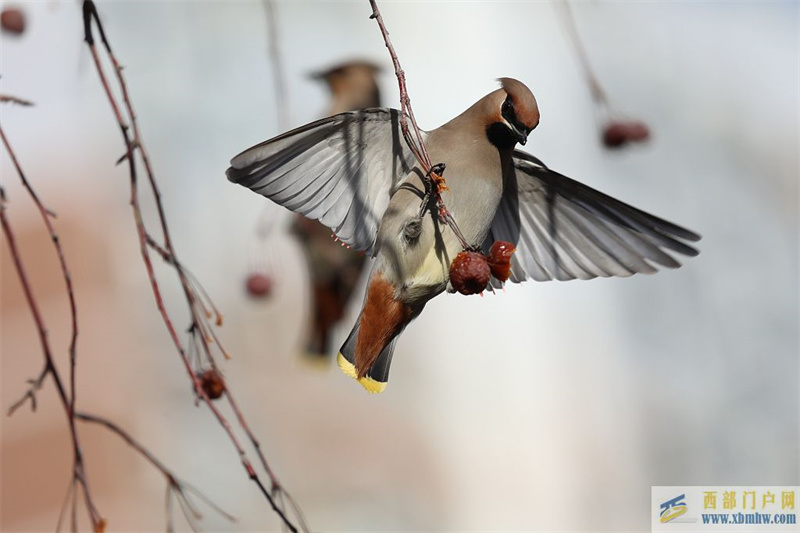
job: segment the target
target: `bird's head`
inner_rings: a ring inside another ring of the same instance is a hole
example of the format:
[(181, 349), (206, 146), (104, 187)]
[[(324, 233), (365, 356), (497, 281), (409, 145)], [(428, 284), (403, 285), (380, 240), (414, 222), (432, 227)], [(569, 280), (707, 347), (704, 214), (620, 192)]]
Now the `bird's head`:
[(500, 78), (501, 88), (487, 96), (490, 105), (489, 120), (487, 126), (487, 134), (491, 142), (497, 146), (503, 148), (512, 147), (515, 143), (525, 144), (529, 133), (539, 124), (540, 114), (536, 100), (530, 89), (518, 80), (511, 78)]
[(363, 60), (352, 60), (323, 71), (312, 73), (309, 77), (323, 82), (327, 85), (333, 97), (344, 99), (346, 103), (345, 108), (333, 110), (336, 113), (356, 109), (371, 107), (378, 107), (380, 103), (380, 96), (377, 81), (377, 77), (381, 70), (379, 65)]

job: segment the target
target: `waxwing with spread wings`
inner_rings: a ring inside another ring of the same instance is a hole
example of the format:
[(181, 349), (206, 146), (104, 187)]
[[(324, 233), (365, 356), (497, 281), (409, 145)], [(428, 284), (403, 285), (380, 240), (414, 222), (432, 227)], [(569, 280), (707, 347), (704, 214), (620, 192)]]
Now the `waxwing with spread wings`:
[[(420, 204), (426, 193), (426, 169), (420, 168), (401, 134), (399, 110), (380, 108), (344, 113), (303, 126), (255, 146), (234, 157), (227, 172), (228, 180), (246, 187), (291, 210), (329, 226), (340, 240), (375, 257), (361, 314), (339, 353), (339, 367), (373, 393), (385, 389), (394, 346), (400, 333), (422, 311), (427, 301), (447, 290), (450, 263), (464, 246), (449, 226), (440, 222), (435, 210), (421, 211)], [(553, 171), (535, 157), (515, 149), (539, 123), (539, 108), (531, 91), (516, 79), (500, 78), (501, 88), (487, 95), (451, 121), (423, 135), (431, 161), (446, 164), (447, 188), (440, 193), (468, 243), (485, 250), (496, 240), (508, 241), (517, 246), (509, 278), (510, 282), (585, 279), (654, 272), (660, 267), (680, 267), (669, 251), (693, 257), (699, 252), (687, 243), (700, 240), (700, 235), (633, 207)], [(492, 280), (492, 287), (500, 287), (500, 281)]]

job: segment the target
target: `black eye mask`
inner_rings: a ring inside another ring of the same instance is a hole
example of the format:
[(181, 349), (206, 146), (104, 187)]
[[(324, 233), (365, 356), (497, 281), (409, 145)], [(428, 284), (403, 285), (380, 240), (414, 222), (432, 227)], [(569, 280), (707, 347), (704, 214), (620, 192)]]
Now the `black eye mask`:
[(517, 126), (517, 120), (515, 112), (513, 103), (509, 97), (507, 97), (502, 105), (501, 110), (501, 115), (508, 123), (512, 125)]

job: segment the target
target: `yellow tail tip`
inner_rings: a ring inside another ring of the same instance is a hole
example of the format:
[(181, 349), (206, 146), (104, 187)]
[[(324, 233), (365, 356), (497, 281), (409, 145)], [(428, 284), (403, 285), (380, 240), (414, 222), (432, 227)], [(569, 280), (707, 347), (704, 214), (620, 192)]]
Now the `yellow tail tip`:
[(366, 376), (358, 380), (358, 381), (362, 386), (368, 393), (373, 394), (381, 393), (385, 390), (386, 386), (386, 382), (380, 382), (369, 377)]
[(351, 363), (339, 352), (337, 356), (337, 364), (344, 374), (354, 379), (357, 379), (357, 373), (354, 365)]
[(358, 381), (366, 391), (372, 394), (380, 393), (384, 391), (387, 383), (378, 381), (366, 376), (359, 379), (354, 365), (347, 360), (340, 352), (337, 356), (337, 364), (344, 374)]

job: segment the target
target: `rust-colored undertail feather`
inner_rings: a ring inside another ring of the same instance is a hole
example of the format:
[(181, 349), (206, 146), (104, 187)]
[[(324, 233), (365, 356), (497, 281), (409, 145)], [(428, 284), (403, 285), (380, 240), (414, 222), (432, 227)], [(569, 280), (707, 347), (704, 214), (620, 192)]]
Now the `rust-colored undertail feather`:
[(367, 373), (382, 351), (403, 328), (412, 316), (411, 308), (402, 302), (395, 299), (394, 286), (389, 282), (378, 272), (373, 275), (369, 285), (365, 302), (359, 322), (359, 329), (356, 342), (354, 362), (358, 378), (363, 378)]

